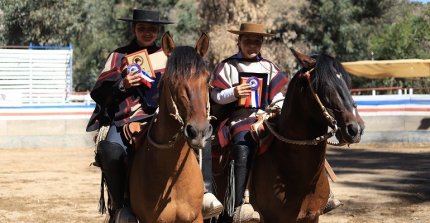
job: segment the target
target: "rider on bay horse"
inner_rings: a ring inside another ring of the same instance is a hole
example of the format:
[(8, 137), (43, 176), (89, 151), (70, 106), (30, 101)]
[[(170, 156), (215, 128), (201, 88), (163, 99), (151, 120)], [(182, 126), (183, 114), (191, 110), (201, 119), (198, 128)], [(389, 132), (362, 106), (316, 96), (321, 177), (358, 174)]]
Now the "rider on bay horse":
[[(97, 104), (87, 126), (87, 131), (94, 131), (99, 130), (99, 135), (103, 134), (101, 126), (108, 126), (108, 130), (97, 144), (96, 160), (102, 171), (102, 185), (106, 184), (109, 195), (108, 209), (110, 218), (109, 222), (114, 222), (116, 214), (123, 208), (129, 206), (127, 197), (128, 183), (126, 162), (132, 151), (131, 144), (123, 132), (123, 127), (132, 122), (144, 122), (148, 120), (158, 107), (157, 96), (158, 92), (157, 85), (164, 70), (155, 70), (155, 77), (147, 77), (145, 82), (140, 75), (136, 75), (136, 71), (127, 68), (125, 56), (146, 49), (149, 54), (160, 53), (164, 56), (163, 51), (155, 43), (159, 34), (162, 24), (172, 24), (173, 22), (161, 20), (159, 11), (153, 11), (134, 9), (132, 18), (119, 19), (128, 22), (132, 22), (132, 31), (135, 38), (127, 45), (114, 50), (109, 57), (91, 92), (91, 96)], [(205, 188), (207, 192), (203, 197), (203, 214), (207, 213), (212, 215), (220, 213), (223, 209), (222, 205), (213, 194), (211, 182), (212, 178), (212, 170), (211, 163), (203, 162)], [(102, 191), (101, 204), (101, 212), (104, 212), (104, 200)], [(212, 159), (203, 156), (203, 160)], [(212, 155), (205, 152), (204, 156)]]

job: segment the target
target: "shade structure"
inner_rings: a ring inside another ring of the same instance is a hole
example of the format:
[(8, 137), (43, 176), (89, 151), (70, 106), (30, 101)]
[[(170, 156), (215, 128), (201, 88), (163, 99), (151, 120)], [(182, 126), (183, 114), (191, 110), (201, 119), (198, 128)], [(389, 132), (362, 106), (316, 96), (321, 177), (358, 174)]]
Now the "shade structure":
[(379, 61), (371, 60), (364, 61), (346, 62), (342, 63), (342, 64), (347, 72), (354, 75), (373, 79), (377, 79), (390, 77), (399, 78), (407, 78), (426, 77), (430, 77), (430, 59), (404, 59), (400, 60), (377, 60)]

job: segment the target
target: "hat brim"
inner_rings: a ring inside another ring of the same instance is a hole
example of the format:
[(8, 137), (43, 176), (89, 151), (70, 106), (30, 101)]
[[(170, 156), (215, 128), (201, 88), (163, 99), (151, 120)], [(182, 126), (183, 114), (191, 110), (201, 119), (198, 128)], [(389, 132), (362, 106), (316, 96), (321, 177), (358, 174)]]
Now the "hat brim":
[(172, 24), (175, 22), (164, 20), (134, 20), (131, 18), (119, 18), (118, 20), (129, 22), (142, 22), (156, 24)]
[(228, 32), (239, 35), (244, 34), (249, 34), (258, 35), (266, 37), (274, 36), (274, 34), (267, 33), (253, 32), (246, 32), (235, 30), (227, 30)]

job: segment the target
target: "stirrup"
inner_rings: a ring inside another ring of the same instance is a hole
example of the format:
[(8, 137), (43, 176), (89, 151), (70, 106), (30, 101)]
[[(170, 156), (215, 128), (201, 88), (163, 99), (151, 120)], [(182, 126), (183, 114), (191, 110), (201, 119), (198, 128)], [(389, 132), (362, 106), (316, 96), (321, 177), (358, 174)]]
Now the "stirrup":
[(324, 209), (323, 210), (323, 214), (325, 214), (337, 208), (342, 205), (344, 204), (339, 200), (334, 197), (334, 195), (330, 194), (330, 196)]
[(140, 222), (138, 220), (132, 212), (130, 208), (128, 207), (124, 207), (120, 209), (115, 213), (114, 220), (115, 218), (114, 223), (136, 223)]
[(219, 216), (223, 210), (224, 208), (220, 201), (211, 193), (205, 193), (203, 197), (202, 213), (204, 219), (208, 219)]
[(235, 209), (234, 215), (233, 218), (233, 223), (259, 223), (260, 221), (260, 214), (256, 211), (254, 209), (251, 204), (247, 203), (245, 203)]

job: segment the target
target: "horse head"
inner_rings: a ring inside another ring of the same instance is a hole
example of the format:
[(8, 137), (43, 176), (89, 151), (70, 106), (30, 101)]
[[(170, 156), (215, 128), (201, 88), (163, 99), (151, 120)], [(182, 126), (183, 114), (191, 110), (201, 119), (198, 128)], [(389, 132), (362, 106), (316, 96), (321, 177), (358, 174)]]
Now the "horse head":
[(311, 108), (315, 111), (323, 111), (318, 114), (323, 114), (324, 118), (332, 128), (340, 128), (334, 130), (337, 138), (340, 144), (350, 144), (359, 142), (364, 129), (364, 123), (357, 110), (357, 106), (350, 93), (351, 85), (351, 80), (340, 62), (334, 58), (325, 54), (321, 54), (314, 56), (309, 56), (291, 49), (292, 52), (303, 67), (298, 73), (300, 77), (307, 80), (308, 84), (311, 94), (309, 100), (316, 100), (318, 103), (311, 103), (315, 106), (321, 108)]
[(188, 143), (191, 147), (200, 149), (204, 147), (207, 141), (210, 137), (212, 133), (212, 127), (209, 122), (209, 80), (210, 74), (202, 57), (207, 53), (209, 45), (209, 36), (203, 33), (197, 43), (195, 48), (187, 46), (180, 46), (176, 47), (170, 34), (168, 32), (162, 36), (162, 48), (164, 52), (168, 57), (165, 73), (160, 83), (160, 88), (161, 92), (168, 92), (170, 103), (168, 103), (168, 110), (182, 125), (184, 135)]

